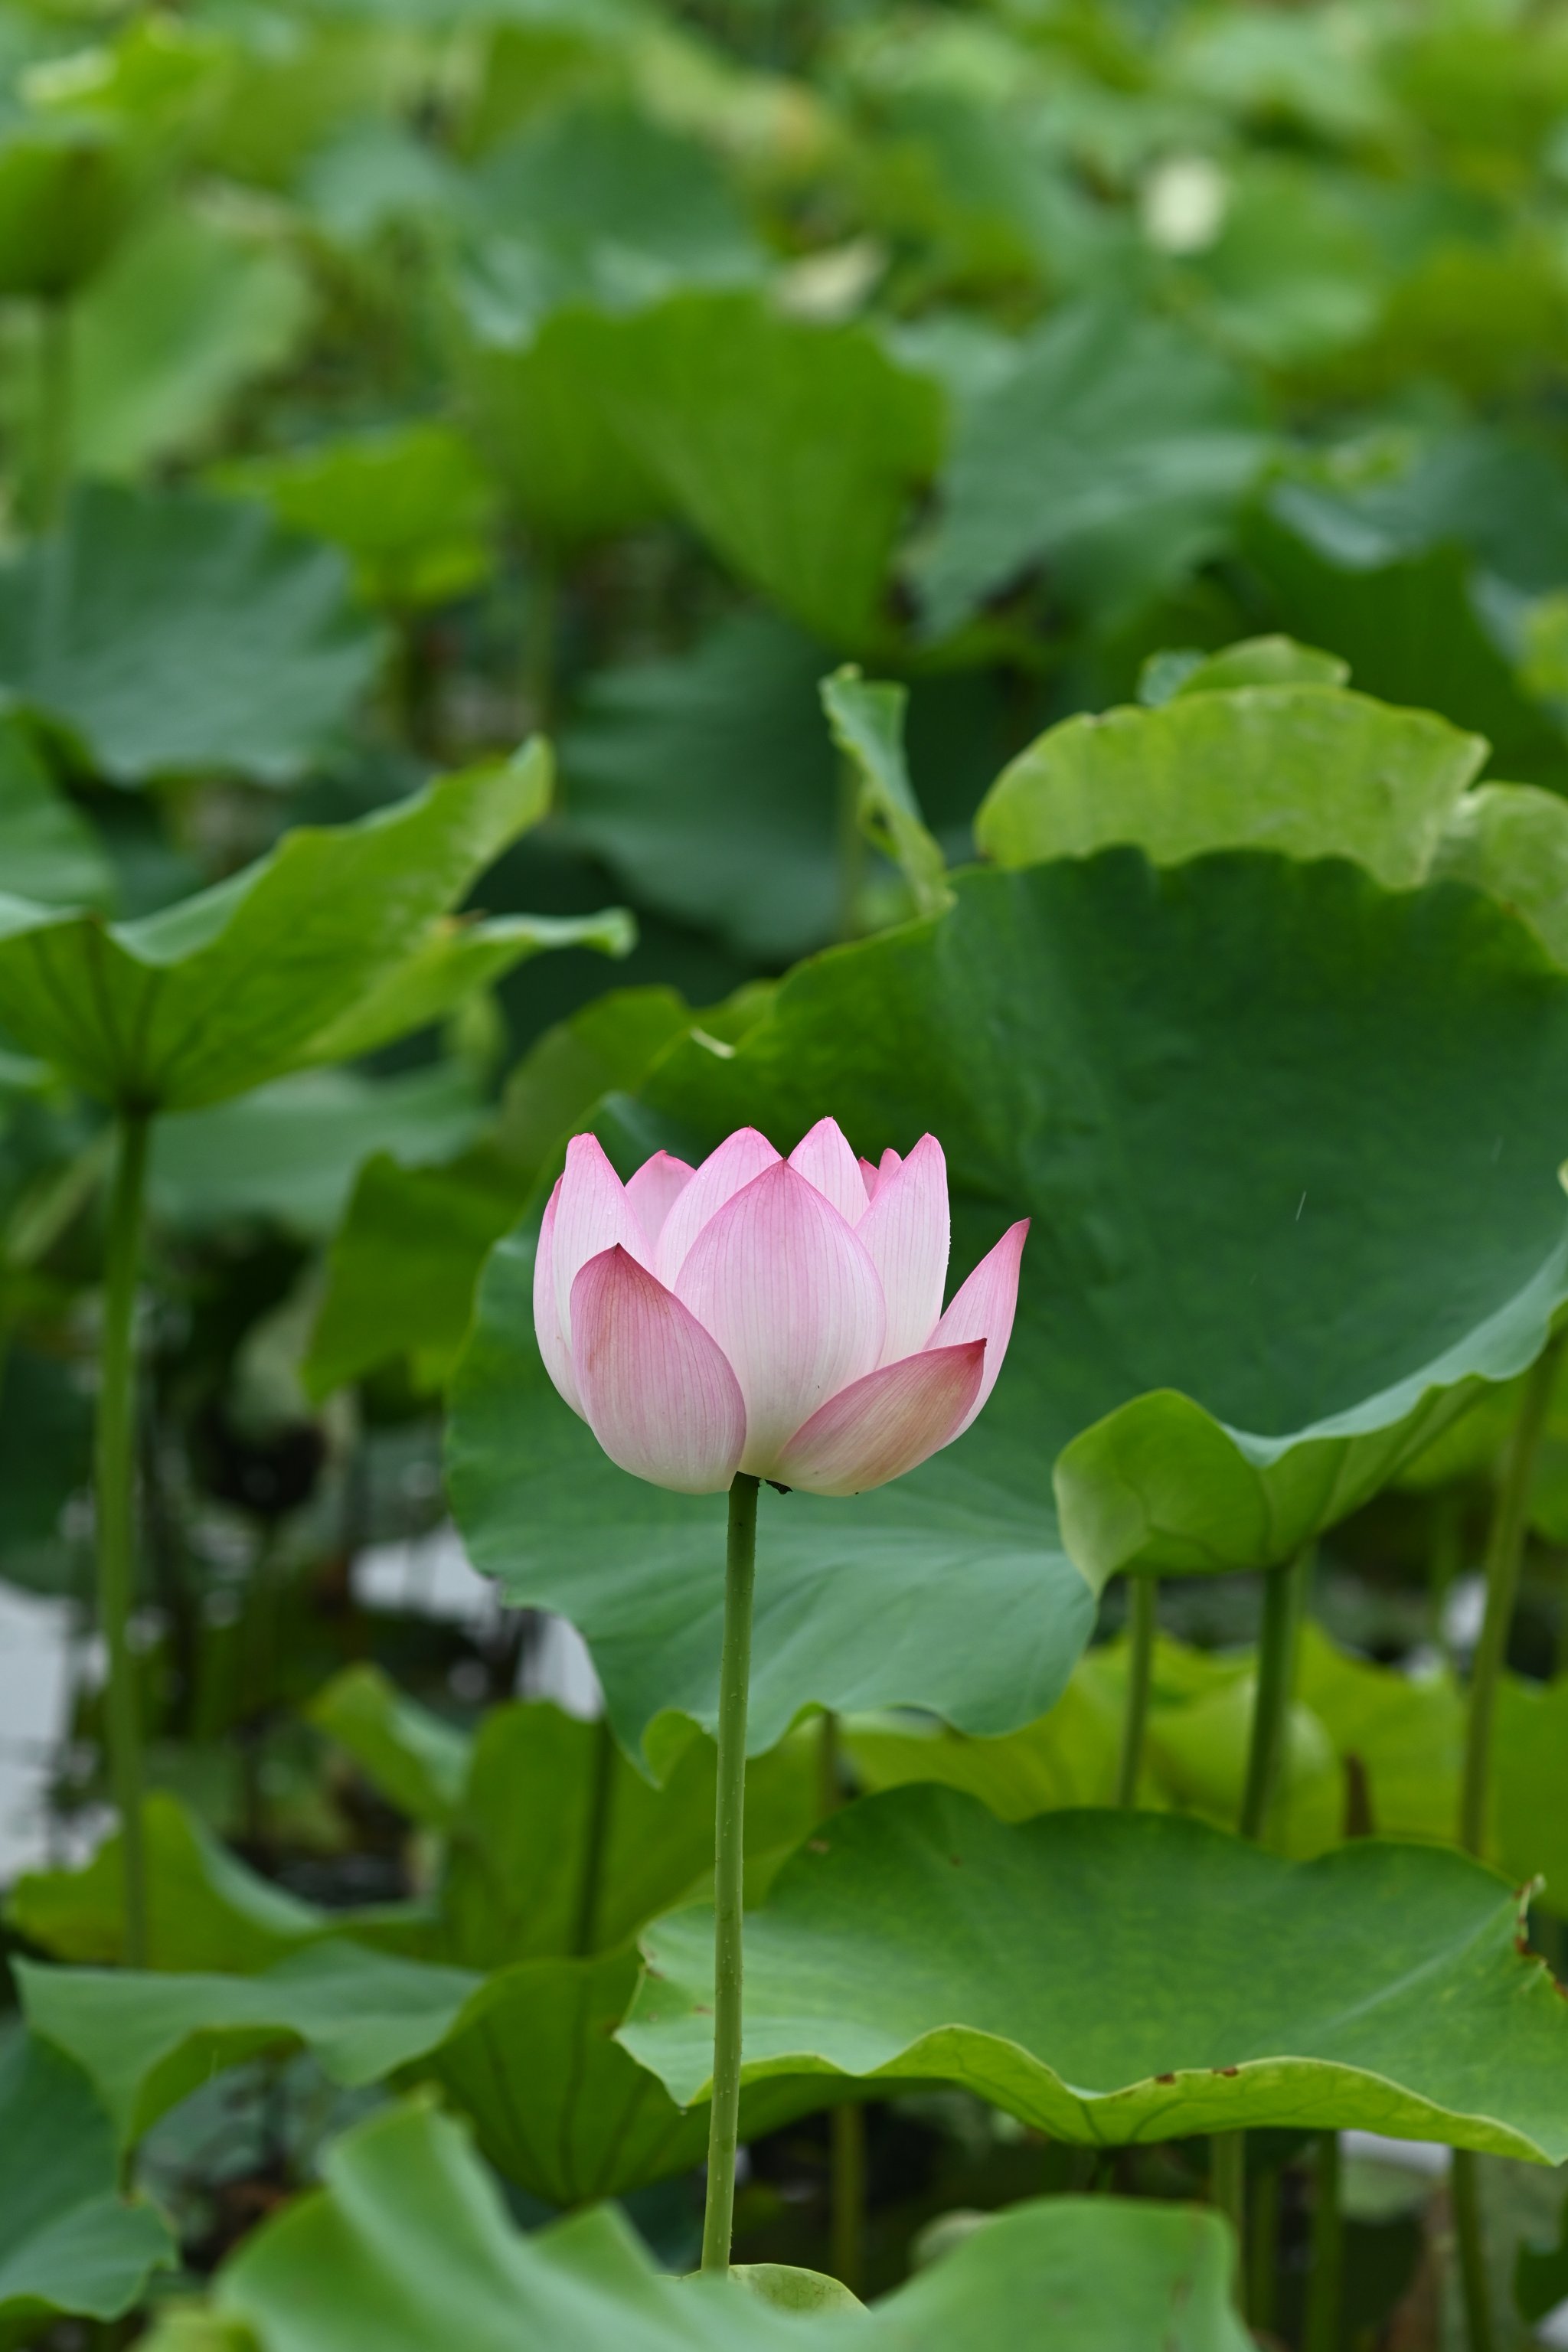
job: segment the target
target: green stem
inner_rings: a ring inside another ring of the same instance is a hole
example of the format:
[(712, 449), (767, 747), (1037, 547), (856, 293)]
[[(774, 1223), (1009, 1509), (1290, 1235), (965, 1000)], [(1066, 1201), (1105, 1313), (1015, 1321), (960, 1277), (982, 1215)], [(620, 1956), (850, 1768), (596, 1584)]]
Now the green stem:
[(616, 1744), (606, 1708), (594, 1727), (595, 1748), (586, 1832), (571, 1950), (575, 1957), (586, 1957), (594, 1951), (605, 1852), (608, 1832), (614, 1775)]
[(1281, 2176), (1278, 2165), (1265, 2165), (1258, 2170), (1252, 2185), (1249, 2219), (1248, 2262), (1246, 2310), (1249, 2326), (1256, 2334), (1274, 2336), (1277, 2326), (1278, 2281), (1277, 2277), (1281, 2202)]
[[(1258, 1678), (1247, 1776), (1239, 1824), (1242, 1836), (1261, 1843), (1267, 1825), (1285, 1745), (1295, 1671), (1296, 1637), (1311, 1552), (1308, 1546), (1289, 1564), (1268, 1570), (1264, 1579), (1263, 1612), (1258, 1647)], [(1214, 2201), (1228, 2213), (1237, 2232), (1238, 2298), (1247, 2276), (1246, 2244), (1246, 2140), (1244, 2132), (1218, 2135), (1213, 2145)], [(1273, 2244), (1261, 2252), (1260, 2263), (1271, 2266), (1276, 2250)]]
[(1552, 1339), (1530, 1370), (1508, 1449), (1488, 1539), (1485, 1616), (1472, 1669), (1467, 1721), (1458, 1840), (1467, 1852), (1481, 1856), (1486, 1843), (1493, 1727), (1498, 1687), (1503, 1667), (1519, 1582), (1529, 1500), (1538, 1452), (1563, 1340), (1562, 1334)]
[(839, 755), (836, 817), (839, 939), (847, 941), (862, 936), (861, 899), (868, 874), (868, 845), (860, 819), (861, 781), (858, 769), (847, 755)]
[(537, 541), (530, 550), (523, 622), (522, 681), (531, 729), (539, 733), (548, 732), (554, 719), (556, 657), (559, 617), (559, 576), (553, 557)]
[(866, 2152), (865, 2111), (859, 2104), (847, 2104), (830, 2110), (831, 2198), (830, 2269), (844, 2285), (858, 2294), (862, 2291), (864, 2265), (864, 2219), (866, 2197)]
[(1246, 2137), (1242, 2132), (1215, 2134), (1210, 2142), (1210, 2200), (1231, 2224), (1236, 2245), (1233, 2289), (1238, 2307), (1241, 2304), (1246, 2270)]
[(1469, 2352), (1494, 2352), (1496, 2338), (1490, 2303), (1478, 2158), (1471, 2150), (1454, 2150), (1451, 2162), (1450, 2200)]
[(1247, 1776), (1239, 1825), (1242, 1836), (1259, 1843), (1263, 1840), (1284, 1754), (1295, 1665), (1296, 1639), (1310, 1552), (1308, 1547), (1290, 1564), (1267, 1571), (1264, 1583), (1263, 1614), (1258, 1645), (1258, 1681)]
[(1154, 1578), (1135, 1575), (1129, 1580), (1130, 1638), (1127, 1694), (1118, 1773), (1116, 1802), (1122, 1809), (1136, 1805), (1152, 1685), (1153, 1655), (1157, 1630), (1158, 1582)]
[(72, 462), (72, 414), (71, 317), (68, 300), (58, 296), (46, 299), (40, 305), (38, 321), (37, 413), (35, 443), (35, 496), (39, 527), (47, 527), (55, 520), (68, 484)]
[(1310, 2256), (1302, 2352), (1338, 2352), (1341, 2337), (1342, 2273), (1343, 2242), (1342, 2207), (1340, 2143), (1337, 2132), (1328, 2130), (1319, 2137), (1315, 2167), (1315, 2194), (1311, 2222)]
[[(864, 2262), (864, 2221), (866, 2193), (866, 2143), (864, 2109), (856, 2103), (832, 2108), (829, 2116), (830, 2169), (830, 2269), (851, 2292), (860, 2293)], [(825, 1710), (820, 1718), (817, 1752), (819, 1812), (824, 1819), (844, 1803), (838, 1719), (833, 1710)]]
[(753, 1595), (758, 1479), (738, 1472), (730, 1491), (725, 1599), (720, 1689), (716, 1807), (714, 2063), (701, 2263), (703, 2271), (728, 2271), (731, 2239), (742, 2054), (743, 1812), (746, 1736)]
[(132, 1967), (144, 1966), (147, 1953), (146, 1890), (142, 1843), (141, 1745), (138, 1704), (128, 1633), (134, 1579), (134, 1474), (135, 1371), (133, 1320), (140, 1255), (149, 1128), (145, 1113), (125, 1112), (120, 1118), (118, 1159), (110, 1207), (104, 1273), (104, 1302), (95, 1457), (100, 1626), (109, 1657), (107, 1718), (110, 1777), (121, 1832), (124, 1957)]

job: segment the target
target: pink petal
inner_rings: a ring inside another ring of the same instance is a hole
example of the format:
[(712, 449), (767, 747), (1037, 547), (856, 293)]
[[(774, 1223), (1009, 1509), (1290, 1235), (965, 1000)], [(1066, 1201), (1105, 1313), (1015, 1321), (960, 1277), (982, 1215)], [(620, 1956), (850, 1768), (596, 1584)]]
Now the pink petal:
[(874, 1198), (878, 1182), (878, 1170), (874, 1163), (861, 1157), (858, 1162), (867, 1200)]
[(650, 1242), (657, 1242), (670, 1208), (695, 1173), (689, 1164), (661, 1150), (642, 1164), (626, 1184), (626, 1196)]
[(536, 1337), (544, 1365), (555, 1387), (573, 1410), (581, 1415), (583, 1410), (572, 1366), (571, 1353), (561, 1330), (554, 1282), (553, 1255), (556, 1221), (563, 1178), (557, 1180), (545, 1209), (536, 1248), (533, 1275), (533, 1312)]
[(585, 1133), (571, 1139), (558, 1196), (552, 1247), (552, 1269), (559, 1329), (563, 1345), (574, 1352), (570, 1298), (577, 1274), (591, 1258), (619, 1244), (642, 1264), (649, 1263), (653, 1251), (618, 1176), (595, 1137)]
[(668, 1286), (672, 1286), (697, 1235), (723, 1205), (766, 1168), (779, 1162), (780, 1156), (770, 1142), (754, 1129), (737, 1129), (704, 1160), (672, 1207), (660, 1232), (654, 1268)]
[(900, 1155), (889, 1146), (883, 1152), (879, 1168), (879, 1184), (889, 1180), (891, 1175), (896, 1174), (904, 1163)]
[(934, 1136), (924, 1135), (907, 1160), (879, 1179), (874, 1197), (856, 1230), (877, 1267), (888, 1307), (882, 1360), (886, 1365), (920, 1351), (931, 1338), (941, 1316), (951, 1241), (945, 1157)]
[(831, 1202), (852, 1226), (857, 1223), (866, 1208), (866, 1192), (857, 1159), (835, 1119), (824, 1117), (807, 1134), (789, 1155), (789, 1164)]
[(927, 1345), (930, 1350), (982, 1338), (987, 1341), (984, 1377), (977, 1395), (961, 1427), (968, 1427), (991, 1394), (1003, 1363), (1014, 1324), (1022, 1251), (1031, 1221), (1025, 1219), (1014, 1224), (973, 1271), (949, 1306)]
[(830, 1399), (780, 1450), (772, 1474), (781, 1484), (839, 1496), (873, 1488), (907, 1473), (957, 1435), (973, 1413), (984, 1374), (985, 1342), (978, 1339), (963, 1345), (931, 1349), (876, 1370)]
[(678, 1294), (719, 1344), (740, 1382), (747, 1416), (746, 1449), (740, 1465), (755, 1475), (772, 1475), (776, 1451), (829, 1397), (875, 1367), (880, 1356), (887, 1313), (875, 1267), (854, 1231), (816, 1188), (786, 1163), (779, 1162), (752, 1181), (706, 1225), (688, 1256), (676, 1286)]
[(728, 1488), (737, 1469), (745, 1436), (745, 1412), (739, 1385), (721, 1349), (687, 1308), (619, 1245), (589, 1260), (577, 1276), (572, 1292), (575, 1364), (587, 1422), (610, 1460), (634, 1475), (681, 1493), (710, 1493)]

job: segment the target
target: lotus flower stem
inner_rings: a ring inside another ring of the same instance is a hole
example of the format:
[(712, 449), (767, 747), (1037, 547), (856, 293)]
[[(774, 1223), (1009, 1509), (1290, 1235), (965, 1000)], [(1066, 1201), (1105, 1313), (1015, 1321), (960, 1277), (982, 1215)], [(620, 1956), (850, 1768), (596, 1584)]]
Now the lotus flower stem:
[(1245, 2221), (1246, 2184), (1246, 2136), (1241, 2131), (1216, 2133), (1210, 2140), (1210, 2201), (1230, 2222), (1237, 2245), (1232, 2284), (1237, 2305), (1241, 2305), (1246, 2271)]
[(1136, 1805), (1151, 1692), (1158, 1614), (1158, 1581), (1152, 1577), (1135, 1576), (1129, 1578), (1130, 1643), (1126, 1704), (1118, 1772), (1116, 1802), (1121, 1808), (1131, 1808)]
[(1315, 2161), (1315, 2197), (1311, 2221), (1310, 2259), (1302, 2352), (1337, 2352), (1341, 2340), (1342, 2224), (1341, 2205), (1340, 2144), (1337, 2131), (1320, 2134)]
[(1479, 2165), (1473, 2150), (1454, 2150), (1451, 2166), (1449, 2191), (1468, 2342), (1471, 2352), (1492, 2352), (1496, 2342), (1487, 2269), (1484, 2221), (1481, 2210)]
[(738, 1472), (730, 1488), (726, 1580), (720, 1692), (716, 1807), (714, 2061), (701, 2264), (703, 2271), (728, 2270), (731, 2238), (742, 2054), (742, 1890), (744, 1779), (759, 1479)]
[(1498, 1685), (1503, 1666), (1518, 1589), (1529, 1501), (1540, 1443), (1563, 1341), (1563, 1334), (1550, 1341), (1528, 1374), (1506, 1456), (1489, 1536), (1485, 1569), (1487, 1606), (1471, 1673), (1462, 1782), (1459, 1841), (1467, 1852), (1480, 1857), (1486, 1843), (1493, 1726)]
[(95, 1482), (100, 1631), (108, 1651), (107, 1731), (110, 1782), (120, 1822), (122, 1861), (124, 1957), (131, 1967), (144, 1966), (147, 1954), (146, 1895), (142, 1814), (142, 1769), (139, 1711), (128, 1633), (134, 1579), (134, 1443), (136, 1392), (133, 1320), (141, 1245), (149, 1130), (146, 1114), (124, 1111), (120, 1118), (118, 1160), (110, 1201), (104, 1274), (104, 1306), (95, 1450)]
[(1242, 1836), (1258, 1842), (1263, 1839), (1284, 1753), (1295, 1666), (1297, 1635), (1311, 1552), (1309, 1545), (1288, 1565), (1268, 1570), (1264, 1580), (1263, 1613), (1258, 1649), (1258, 1681), (1247, 1776), (1239, 1824)]

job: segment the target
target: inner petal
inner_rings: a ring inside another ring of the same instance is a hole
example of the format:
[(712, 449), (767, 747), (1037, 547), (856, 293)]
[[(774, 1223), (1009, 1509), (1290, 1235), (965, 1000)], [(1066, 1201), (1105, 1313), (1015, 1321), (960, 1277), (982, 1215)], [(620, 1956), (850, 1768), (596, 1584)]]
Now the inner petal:
[(740, 1466), (756, 1475), (767, 1475), (783, 1444), (830, 1397), (873, 1368), (880, 1359), (887, 1312), (875, 1265), (849, 1224), (814, 1186), (785, 1162), (777, 1162), (733, 1197), (704, 1228), (688, 1255), (674, 1288), (722, 1349), (739, 1381), (747, 1413), (747, 1447)]

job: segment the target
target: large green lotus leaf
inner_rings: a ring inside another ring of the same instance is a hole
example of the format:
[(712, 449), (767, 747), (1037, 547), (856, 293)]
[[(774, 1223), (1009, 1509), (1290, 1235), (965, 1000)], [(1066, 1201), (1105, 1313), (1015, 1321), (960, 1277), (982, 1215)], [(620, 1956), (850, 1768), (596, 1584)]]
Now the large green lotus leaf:
[[(482, 2151), (510, 2180), (550, 2203), (568, 2209), (689, 2170), (707, 2155), (708, 2110), (682, 2110), (657, 2078), (628, 2056), (613, 2036), (630, 2004), (641, 1970), (635, 1949), (624, 1948), (587, 1959), (535, 1959), (503, 1968), (489, 1977), (467, 2008), (456, 2032), (414, 2071), (433, 2080), (474, 2123)], [(822, 2083), (796, 2078), (761, 2084), (742, 2095), (742, 2137), (756, 2137), (826, 2103)]]
[(0, 680), (12, 695), (65, 728), (105, 776), (121, 784), (216, 768), (275, 785), (294, 781), (349, 720), (383, 657), (383, 635), (350, 598), (346, 566), (338, 551), (281, 530), (255, 503), (96, 483), (78, 489), (61, 528), (0, 570)]
[(660, 126), (627, 106), (590, 102), (540, 110), (523, 128), (489, 152), (473, 174), (469, 203), (483, 229), (521, 246), (516, 268), (534, 302), (553, 306), (563, 299), (592, 299), (614, 310), (688, 287), (744, 283), (763, 277), (767, 262), (730, 184), (710, 148)]
[(241, 459), (222, 469), (221, 488), (263, 498), (282, 523), (339, 546), (353, 564), (359, 587), (373, 600), (402, 612), (447, 602), (479, 586), (494, 569), (495, 487), (468, 442), (449, 425), (426, 421), (343, 435), (289, 453)]
[(470, 1141), (485, 1113), (472, 1072), (448, 1061), (379, 1080), (351, 1070), (307, 1070), (205, 1109), (175, 1115), (161, 1122), (153, 1144), (152, 1200), (159, 1216), (195, 1231), (237, 1220), (266, 1219), (312, 1240), (330, 1236), (345, 1206), (360, 1167), (377, 1150), (416, 1166), (441, 1160)]
[(105, 904), (112, 896), (112, 878), (108, 860), (89, 823), (55, 786), (38, 757), (27, 731), (17, 719), (0, 718), (0, 871), (5, 890), (50, 905)]
[[(651, 1916), (704, 1885), (712, 1867), (715, 1754), (711, 1741), (685, 1726), (659, 1753), (663, 1786), (654, 1788), (622, 1754), (606, 1722), (586, 1723), (544, 1703), (493, 1709), (481, 1727), (461, 1801), (453, 1816), (440, 1905), (445, 1923), (442, 1957), (462, 1966), (489, 1969), (512, 1960), (612, 1950)], [(788, 1741), (755, 1764), (748, 1777), (746, 1832), (751, 1890), (756, 1897), (780, 1859), (808, 1830), (819, 1811), (817, 1763), (809, 1738)]]
[(563, 801), (574, 835), (605, 861), (619, 884), (649, 906), (711, 929), (746, 955), (778, 964), (832, 938), (845, 919), (838, 853), (838, 762), (822, 718), (816, 686), (828, 661), (819, 646), (772, 614), (750, 614), (728, 617), (689, 653), (613, 668), (591, 680), (562, 742)]
[[(606, 1090), (637, 1085), (659, 1053), (692, 1024), (692, 1011), (671, 989), (646, 988), (608, 992), (543, 1034), (508, 1079), (494, 1136), (444, 1167), (410, 1169), (384, 1155), (367, 1161), (329, 1256), (326, 1287), (302, 1372), (308, 1390), (318, 1398), (392, 1358), (406, 1356), (420, 1385), (437, 1385), (447, 1376), (468, 1334), (478, 1281), (486, 1256), (523, 1210), (551, 1150)], [(729, 1010), (716, 1007), (700, 1016), (711, 1034), (729, 1025)]]
[[(1568, 2014), (1542, 1962), (1520, 1949), (1520, 1898), (1478, 1863), (1435, 1848), (1357, 1841), (1314, 1863), (1291, 1862), (1191, 1820), (1131, 1811), (1058, 1812), (1010, 1826), (955, 1790), (909, 1788), (865, 1801), (822, 1824), (746, 1926), (746, 2076), (753, 2081), (812, 2069), (877, 2084), (937, 2076), (961, 2084), (1055, 2137), (1109, 2147), (1247, 2126), (1363, 2128), (1559, 2163), (1568, 2152)], [(707, 2092), (711, 2063), (711, 1913), (673, 1913), (643, 1937), (650, 1969), (621, 2038), (683, 2104)]]
[[(1089, 1587), (1120, 1566), (1207, 1570), (1277, 1561), (1368, 1496), (1477, 1391), (1534, 1358), (1567, 1287), (1557, 1097), (1568, 1039), (1568, 985), (1503, 909), (1450, 885), (1391, 895), (1352, 866), (1237, 851), (1162, 870), (1120, 849), (1015, 873), (959, 876), (952, 913), (820, 958), (795, 972), (731, 1053), (680, 1041), (644, 1084), (632, 1124), (604, 1129), (631, 1160), (662, 1139), (698, 1152), (750, 1120), (786, 1148), (826, 1112), (868, 1154), (936, 1132), (950, 1160), (956, 1280), (1018, 1213), (1034, 1215), (1010, 1359), (985, 1412), (964, 1438), (904, 1481), (847, 1502), (763, 1495), (753, 1696), (759, 1748), (812, 1700), (844, 1711), (919, 1703), (980, 1734), (1036, 1720), (1052, 1704), (1088, 1634)], [(453, 1402), (451, 1488), (471, 1556), (518, 1600), (560, 1609), (584, 1633), (628, 1744), (663, 1706), (712, 1719), (719, 1645), (722, 1502), (678, 1497), (616, 1473), (547, 1382), (531, 1336), (530, 1243), (520, 1234), (493, 1255)], [(1068, 1448), (1058, 1473), (1079, 1577), (1056, 1546), (1050, 1465)]]
[(1502, 902), (1531, 928), (1556, 961), (1568, 967), (1568, 804), (1556, 793), (1528, 785), (1486, 784), (1463, 797), (1436, 851), (1434, 871), (1471, 883)]
[(519, 320), (512, 307), (470, 299), (465, 310), (466, 329), (458, 353), (458, 365), (477, 439), (516, 512), (539, 541), (557, 556), (655, 519), (666, 504), (661, 491), (619, 430), (604, 397), (601, 340), (607, 329), (599, 312), (572, 305), (550, 315), (535, 331), (531, 320)]
[[(830, 656), (777, 615), (752, 613), (723, 618), (689, 651), (600, 672), (588, 681), (562, 740), (563, 797), (574, 836), (593, 849), (637, 900), (719, 936), (746, 958), (780, 965), (836, 938), (886, 926), (891, 872), (878, 866), (852, 831), (851, 778), (825, 722), (822, 679)], [(886, 758), (880, 776), (858, 768), (861, 821), (878, 849), (904, 866), (914, 903), (923, 912), (942, 899), (943, 860), (920, 811), (965, 856), (971, 814), (1012, 734), (997, 725), (998, 704), (987, 682), (973, 676), (920, 679), (908, 694), (909, 756), (897, 804)], [(906, 697), (906, 688), (884, 683), (836, 688), (847, 712), (858, 697)]]
[(208, 446), (247, 384), (289, 362), (299, 344), (311, 308), (309, 281), (299, 263), (277, 241), (262, 243), (187, 207), (169, 208), (136, 229), (79, 303), (72, 323), (71, 429), (75, 459), (85, 472), (130, 478), (144, 467)]
[(467, 1338), (479, 1271), (489, 1251), (514, 1222), (531, 1190), (494, 1150), (482, 1146), (446, 1166), (410, 1166), (382, 1151), (365, 1160), (331, 1245), (326, 1286), (300, 1372), (309, 1393), (319, 1400), (388, 1361), (405, 1356), (416, 1386), (436, 1387), (446, 1379)]
[[(230, 1853), (173, 1795), (156, 1791), (143, 1800), (142, 1833), (147, 1886), (147, 1965), (155, 1970), (251, 1973), (266, 1969), (324, 1932), (331, 1917), (254, 1873)], [(19, 1877), (5, 1904), (6, 1923), (32, 1944), (59, 1959), (103, 1966), (123, 1958), (124, 1913), (122, 1841), (115, 1832), (81, 1869), (29, 1872)]]
[(1180, 696), (1258, 686), (1344, 687), (1349, 681), (1350, 667), (1340, 657), (1276, 634), (1237, 640), (1214, 653), (1172, 650), (1156, 653), (1146, 659), (1139, 678), (1138, 699), (1142, 705), (1153, 707)]
[(159, 1974), (13, 1963), (23, 2008), (31, 2029), (66, 2052), (89, 2075), (123, 2145), (133, 2145), (165, 2113), (213, 2074), (263, 2053), (309, 2047), (331, 2080), (347, 2087), (363, 2086), (419, 2058), (447, 2038), (482, 1979), (467, 1971), (428, 1965), (334, 1939), (308, 1948), (257, 1975)]
[(1023, 866), (1062, 856), (1085, 856), (1115, 842), (1135, 842), (1159, 863), (1173, 863), (1212, 849), (1252, 845), (1305, 857), (1341, 855), (1356, 858), (1388, 887), (1411, 887), (1425, 877), (1445, 824), (1486, 759), (1487, 745), (1426, 712), (1397, 710), (1356, 693), (1314, 686), (1259, 686), (1179, 695), (1157, 709), (1123, 709), (1067, 719), (1037, 739), (1000, 775), (976, 817), (975, 836), (982, 852), (1002, 866)]
[(124, 228), (132, 208), (132, 165), (127, 148), (108, 125), (78, 116), (13, 119), (0, 141), (0, 295), (57, 300), (68, 297), (100, 267)]
[(117, 2152), (111, 2126), (83, 2072), (62, 2053), (30, 2035), (13, 2032), (0, 2053), (0, 2344), (34, 2339), (46, 2322), (62, 2314), (113, 2321), (137, 2305), (153, 2271), (174, 2266), (178, 2252), (166, 2223), (150, 2204), (122, 2200), (117, 2193)]
[(430, 1018), (427, 991), (402, 993), (407, 966), (425, 977), (442, 916), (510, 840), (541, 814), (549, 799), (550, 761), (543, 745), (534, 744), (512, 761), (464, 771), (353, 825), (290, 829), (270, 854), (222, 884), (157, 915), (114, 926), (0, 896), (0, 1026), (86, 1089), (108, 1099), (163, 1110), (194, 1109), (363, 1045), (365, 1006), (385, 987), (398, 1011)]
[(888, 632), (882, 606), (891, 553), (913, 492), (934, 473), (942, 457), (942, 403), (934, 382), (900, 368), (869, 332), (857, 326), (818, 327), (785, 317), (749, 294), (689, 293), (626, 320), (604, 320), (599, 334), (603, 399), (626, 443), (673, 504), (721, 558), (807, 630), (848, 651), (877, 643)]
[(250, 2326), (264, 2352), (342, 2352), (369, 2341), (389, 2352), (782, 2352), (795, 2347), (828, 2352), (951, 2352), (972, 2345), (1026, 2342), (1040, 2330), (1079, 2352), (1121, 2352), (1130, 2344), (1160, 2343), (1171, 2352), (1243, 2352), (1246, 2338), (1229, 2304), (1230, 2245), (1216, 2218), (1197, 2209), (1102, 2200), (1042, 2200), (999, 2217), (868, 2312), (778, 2313), (734, 2280), (663, 2278), (621, 2218), (599, 2210), (533, 2235), (518, 2234), (457, 2126), (416, 2105), (374, 2118), (336, 2141), (324, 2158), (325, 2191), (299, 2202), (257, 2234), (219, 2275), (216, 2307)]
[(443, 1717), (401, 1693), (378, 1666), (363, 1662), (344, 1669), (319, 1692), (308, 1710), (309, 1719), (354, 1759), (375, 1787), (413, 1821), (437, 1829), (448, 1826), (458, 1807), (472, 1762), (472, 1738)]
[(565, 948), (589, 948), (618, 959), (627, 954), (636, 941), (635, 923), (625, 909), (610, 908), (582, 916), (507, 915), (480, 919), (442, 919), (430, 928), (416, 950), (392, 968), (384, 980), (340, 1014), (319, 1034), (314, 1049), (317, 1059), (357, 1058), (400, 1036), (438, 1022), (476, 991), (492, 986), (520, 964), (539, 954)]
[(914, 567), (931, 631), (944, 634), (980, 603), (1043, 562), (1058, 572), (1074, 599), (1113, 616), (1168, 586), (1220, 543), (1237, 503), (1255, 475), (1266, 451), (1252, 396), (1231, 364), (1187, 331), (1121, 305), (1090, 299), (1058, 312), (1029, 339), (1005, 373), (961, 406), (952, 448), (942, 479), (940, 521)]
[(1472, 561), (1449, 538), (1415, 551), (1392, 551), (1383, 536), (1348, 526), (1331, 501), (1300, 484), (1281, 484), (1248, 520), (1245, 551), (1263, 578), (1282, 627), (1346, 656), (1360, 688), (1395, 704), (1432, 709), (1489, 740), (1499, 770), (1559, 789), (1568, 781), (1568, 746), (1546, 710), (1525, 692), (1479, 607)]

